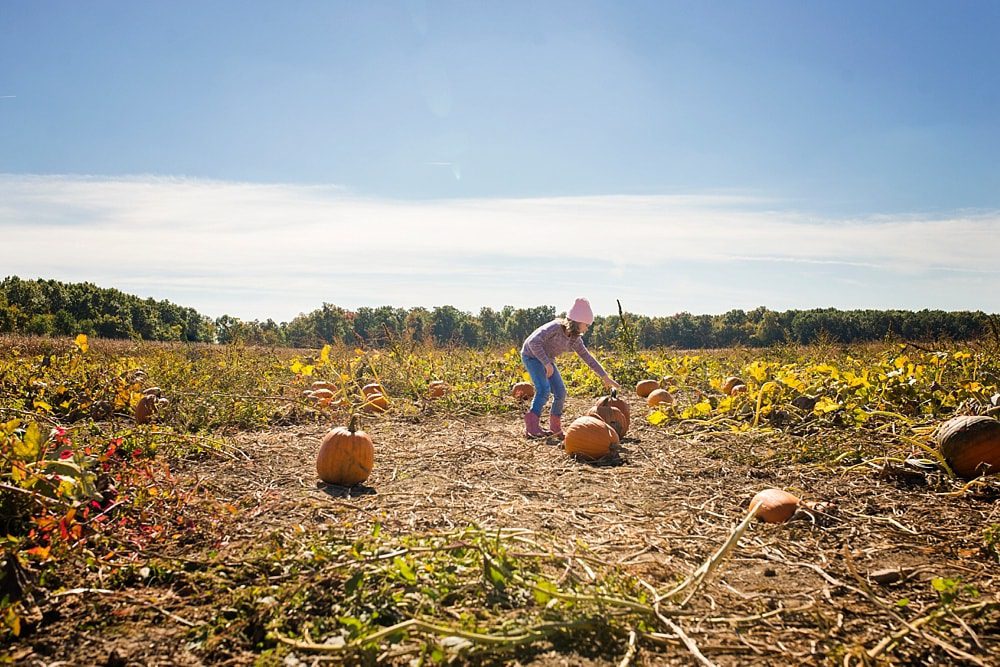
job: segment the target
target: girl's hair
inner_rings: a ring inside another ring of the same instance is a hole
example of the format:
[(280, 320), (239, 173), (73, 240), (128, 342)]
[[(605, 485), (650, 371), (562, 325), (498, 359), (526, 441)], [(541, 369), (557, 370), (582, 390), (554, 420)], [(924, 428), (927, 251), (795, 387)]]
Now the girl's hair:
[(582, 335), (579, 327), (579, 323), (573, 320), (566, 318), (561, 318), (561, 324), (565, 333), (572, 338), (576, 338)]

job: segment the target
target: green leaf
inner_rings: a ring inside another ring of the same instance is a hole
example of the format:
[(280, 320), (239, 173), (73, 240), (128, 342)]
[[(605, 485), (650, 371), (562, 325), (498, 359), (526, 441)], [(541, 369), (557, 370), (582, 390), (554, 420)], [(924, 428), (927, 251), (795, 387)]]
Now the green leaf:
[(345, 591), (348, 595), (352, 595), (357, 591), (365, 576), (363, 570), (357, 570), (345, 583)]
[(416, 582), (416, 576), (413, 570), (405, 560), (400, 557), (396, 557), (393, 562), (402, 577), (409, 582)]
[(534, 598), (537, 603), (544, 606), (553, 596), (558, 590), (557, 586), (552, 582), (548, 581), (547, 579), (539, 578), (536, 582), (535, 588), (533, 592)]

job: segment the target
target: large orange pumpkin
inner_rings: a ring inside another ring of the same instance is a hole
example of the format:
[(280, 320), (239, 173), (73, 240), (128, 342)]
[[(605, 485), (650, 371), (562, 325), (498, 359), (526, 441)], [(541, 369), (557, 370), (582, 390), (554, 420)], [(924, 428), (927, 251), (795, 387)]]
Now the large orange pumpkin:
[(349, 428), (337, 427), (328, 432), (323, 438), (317, 456), (316, 466), (318, 475), (323, 481), (344, 486), (349, 486), (365, 481), (371, 473), (374, 462), (374, 447), (371, 438), (363, 431), (356, 430), (356, 418), (352, 417)]
[(620, 439), (624, 437), (628, 430), (630, 423), (630, 416), (617, 406), (623, 402), (611, 396), (606, 396), (598, 400), (593, 408), (588, 411), (587, 415), (598, 417), (613, 428)]
[(636, 385), (636, 394), (643, 398), (648, 397), (651, 392), (659, 388), (659, 384), (657, 381), (650, 379), (645, 379), (639, 381)]
[(610, 454), (611, 446), (618, 444), (619, 440), (618, 436), (614, 429), (598, 417), (590, 416), (581, 416), (572, 422), (565, 431), (564, 449), (567, 453), (588, 460), (597, 460)]
[(788, 520), (795, 512), (800, 502), (797, 497), (785, 491), (774, 488), (768, 488), (757, 493), (751, 501), (751, 508), (755, 507), (759, 502), (760, 508), (757, 513), (757, 518), (769, 523), (782, 523)]
[(514, 385), (512, 389), (512, 394), (514, 398), (521, 400), (529, 400), (533, 398), (535, 393), (534, 387), (531, 383), (525, 382), (519, 382)]
[(1000, 421), (988, 416), (959, 416), (951, 419), (940, 426), (935, 433), (934, 437), (945, 459), (956, 474), (968, 479), (984, 474), (994, 474), (1000, 472)]
[(732, 392), (734, 387), (738, 385), (745, 385), (744, 381), (740, 378), (735, 376), (730, 376), (725, 378), (721, 386), (721, 391), (729, 396)]
[(674, 398), (669, 392), (663, 389), (657, 389), (651, 392), (647, 398), (647, 404), (651, 407), (664, 403), (668, 406), (674, 404)]

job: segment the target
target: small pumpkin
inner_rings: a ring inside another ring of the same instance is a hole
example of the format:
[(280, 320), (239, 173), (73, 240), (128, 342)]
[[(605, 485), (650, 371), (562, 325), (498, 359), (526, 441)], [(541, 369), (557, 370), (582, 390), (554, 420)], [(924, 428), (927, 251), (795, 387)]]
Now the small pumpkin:
[[(631, 415), (631, 409), (628, 402), (618, 395), (617, 389), (613, 388), (607, 398), (608, 402), (611, 406), (619, 409), (624, 415), (628, 421), (630, 421)], [(599, 402), (604, 399), (599, 399)]]
[(431, 398), (439, 398), (445, 396), (449, 390), (449, 386), (442, 380), (432, 380), (428, 386), (428, 396)]
[(385, 391), (381, 385), (377, 383), (371, 383), (362, 387), (362, 393), (366, 398), (371, 396), (373, 394), (377, 394), (386, 395)]
[(576, 455), (585, 460), (597, 460), (610, 454), (611, 446), (619, 444), (619, 438), (614, 429), (598, 417), (586, 415), (575, 419), (565, 430), (564, 448), (568, 455)]
[(525, 382), (519, 382), (514, 385), (512, 389), (512, 394), (514, 398), (521, 400), (529, 400), (533, 398), (535, 393), (534, 387), (531, 383)]
[(356, 430), (356, 417), (352, 416), (349, 427), (337, 427), (328, 432), (323, 438), (317, 456), (316, 464), (318, 477), (325, 482), (346, 486), (350, 486), (365, 481), (372, 471), (374, 462), (374, 447), (371, 438), (363, 431)]
[(157, 395), (150, 393), (142, 396), (136, 405), (133, 414), (135, 423), (140, 425), (149, 423), (155, 414), (157, 407)]
[(627, 432), (630, 421), (628, 416), (610, 402), (611, 397), (604, 397), (597, 402), (587, 413), (587, 415), (599, 418), (614, 429), (619, 438), (623, 438)]
[(731, 395), (734, 387), (738, 385), (745, 385), (745, 382), (740, 378), (736, 376), (729, 376), (724, 379), (721, 386), (722, 392), (728, 395)]
[(636, 391), (637, 395), (643, 398), (647, 398), (651, 392), (659, 388), (659, 384), (657, 381), (650, 379), (642, 379), (636, 385)]
[(317, 402), (320, 406), (330, 406), (336, 396), (335, 392), (329, 389), (317, 389), (309, 392), (309, 397)]
[(362, 408), (369, 412), (381, 413), (386, 411), (389, 406), (389, 401), (387, 397), (380, 393), (372, 393), (366, 396), (366, 399), (362, 406)]
[(332, 392), (336, 392), (339, 388), (334, 384), (327, 381), (318, 380), (312, 383), (310, 388), (314, 391), (321, 390), (328, 390)]
[(740, 394), (747, 393), (748, 389), (745, 384), (737, 384), (732, 387), (728, 393), (732, 396)]
[(757, 512), (757, 518), (768, 523), (783, 523), (790, 519), (799, 506), (800, 500), (790, 493), (776, 488), (768, 488), (757, 493), (753, 498), (750, 505), (751, 509), (759, 504), (760, 508)]
[(985, 474), (994, 474), (1000, 472), (1000, 421), (991, 417), (981, 416), (960, 416), (952, 418), (940, 426), (934, 434), (935, 441), (948, 464), (957, 475), (969, 479)]
[(674, 404), (674, 398), (669, 392), (664, 389), (657, 389), (651, 392), (647, 398), (647, 404), (651, 407), (664, 403), (668, 406)]

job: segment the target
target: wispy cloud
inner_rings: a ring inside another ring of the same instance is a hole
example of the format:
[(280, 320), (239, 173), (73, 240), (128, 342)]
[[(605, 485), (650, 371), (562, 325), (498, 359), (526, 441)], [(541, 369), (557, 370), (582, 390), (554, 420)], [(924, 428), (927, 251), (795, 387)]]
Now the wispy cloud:
[[(610, 312), (617, 296), (638, 313), (717, 312), (733, 307), (907, 307), (1000, 309), (1000, 298), (990, 286), (1000, 273), (996, 260), (1000, 244), (1000, 212), (956, 213), (947, 217), (883, 216), (861, 219), (820, 218), (781, 207), (778, 202), (743, 196), (628, 196), (399, 201), (364, 198), (338, 187), (223, 182), (159, 177), (124, 178), (0, 175), (0, 274), (84, 280), (194, 306), (207, 313), (285, 319), (328, 302), (343, 305), (452, 305), (471, 310), (480, 306), (560, 304), (581, 293), (607, 301), (599, 310)], [(978, 294), (948, 292), (980, 287)]]

